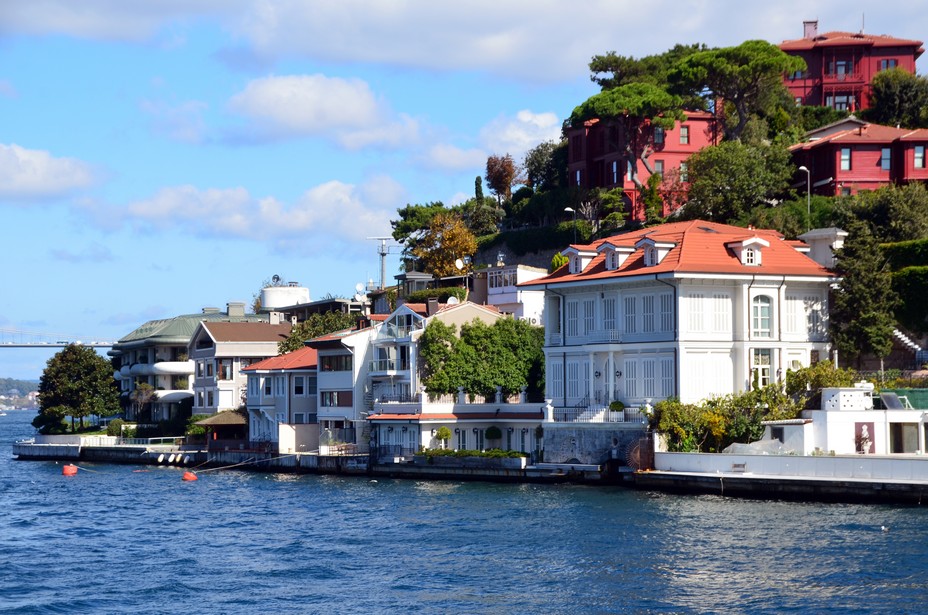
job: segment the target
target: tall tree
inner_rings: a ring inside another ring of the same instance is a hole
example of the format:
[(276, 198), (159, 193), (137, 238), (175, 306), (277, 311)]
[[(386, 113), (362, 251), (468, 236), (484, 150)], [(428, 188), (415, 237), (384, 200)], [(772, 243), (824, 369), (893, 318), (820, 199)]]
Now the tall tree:
[(518, 172), (517, 168), (511, 155), (507, 153), (503, 156), (492, 155), (487, 159), (486, 168), (486, 177), (488, 185), (492, 191), (496, 194), (498, 203), (501, 207), (503, 200), (508, 201), (511, 197), (511, 188)]
[(806, 62), (799, 57), (786, 54), (776, 46), (762, 40), (751, 40), (734, 47), (700, 51), (687, 56), (676, 63), (670, 74), (670, 81), (686, 91), (701, 91), (710, 108), (720, 98), (733, 107), (737, 121), (726, 124), (726, 139), (739, 139), (749, 119), (763, 110), (763, 104), (771, 90), (782, 87), (782, 74), (806, 69)]
[(113, 375), (113, 368), (109, 361), (97, 354), (94, 349), (86, 346), (71, 344), (56, 354), (48, 361), (39, 383), (39, 411), (32, 424), (44, 433), (60, 433), (64, 428), (63, 419), (70, 416), (72, 432), (75, 427), (75, 419), (79, 419), (82, 428), (85, 418), (91, 416), (113, 416), (119, 411), (118, 390)]
[(866, 223), (852, 219), (846, 229), (849, 234), (842, 248), (836, 252), (836, 273), (842, 278), (831, 299), (830, 328), (832, 339), (840, 354), (847, 360), (856, 360), (859, 366), (863, 355), (872, 355), (881, 359), (888, 355), (892, 347), (892, 336), (895, 325), (894, 310), (899, 300), (892, 289), (891, 273), (877, 243)]
[(632, 83), (648, 83), (663, 88), (669, 86), (669, 72), (677, 62), (697, 52), (709, 50), (704, 44), (682, 45), (678, 44), (666, 52), (639, 58), (618, 55), (613, 50), (606, 54), (593, 56), (589, 66), (591, 73), (591, 80), (599, 85), (603, 91)]
[(436, 214), (448, 212), (443, 203), (438, 201), (425, 204), (408, 204), (398, 210), (399, 219), (389, 221), (393, 230), (392, 235), (395, 240), (403, 245), (403, 255), (408, 260), (413, 259), (413, 253), (419, 241), (428, 228)]
[(523, 163), (526, 176), (527, 186), (537, 191), (545, 191), (561, 186), (558, 165), (559, 160), (556, 154), (561, 145), (552, 141), (545, 141), (526, 152)]
[(459, 215), (450, 212), (437, 214), (432, 220), (429, 228), (413, 250), (414, 256), (418, 258), (425, 272), (441, 277), (466, 274), (470, 269), (471, 265), (466, 262), (463, 269), (457, 269), (456, 260), (475, 254), (477, 247), (476, 239)]
[(744, 144), (737, 141), (727, 141), (715, 146), (707, 147), (690, 157), (687, 168), (689, 185), (686, 204), (680, 212), (681, 216), (690, 219), (698, 218), (727, 223), (735, 221), (755, 208), (769, 206), (789, 191), (789, 183), (795, 171), (790, 162), (789, 153), (785, 145), (778, 141), (766, 146)]
[(928, 127), (928, 78), (912, 74), (898, 67), (878, 72), (871, 81), (871, 94), (870, 107), (862, 113), (863, 118), (874, 123), (899, 126), (912, 129)]
[(672, 129), (678, 121), (682, 121), (685, 117), (681, 107), (682, 99), (653, 84), (645, 83), (631, 83), (607, 90), (593, 96), (574, 109), (569, 119), (569, 126), (579, 126), (589, 119), (597, 119), (616, 130), (606, 130), (611, 150), (620, 152), (623, 160), (631, 171), (631, 180), (640, 189), (644, 184), (639, 178), (639, 161), (652, 175), (654, 171), (648, 161), (653, 150), (654, 128)]

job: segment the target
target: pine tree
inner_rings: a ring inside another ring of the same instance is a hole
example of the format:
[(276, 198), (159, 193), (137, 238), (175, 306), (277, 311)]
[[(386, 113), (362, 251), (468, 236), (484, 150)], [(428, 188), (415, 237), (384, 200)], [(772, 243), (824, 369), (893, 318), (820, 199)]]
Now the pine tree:
[(872, 355), (881, 359), (888, 355), (892, 347), (892, 336), (895, 326), (894, 309), (898, 303), (898, 298), (891, 288), (891, 273), (875, 239), (867, 225), (859, 220), (848, 223), (848, 235), (843, 248), (837, 251), (836, 273), (842, 278), (831, 300), (830, 325), (832, 339), (840, 355), (847, 360), (856, 359), (858, 368), (863, 356)]

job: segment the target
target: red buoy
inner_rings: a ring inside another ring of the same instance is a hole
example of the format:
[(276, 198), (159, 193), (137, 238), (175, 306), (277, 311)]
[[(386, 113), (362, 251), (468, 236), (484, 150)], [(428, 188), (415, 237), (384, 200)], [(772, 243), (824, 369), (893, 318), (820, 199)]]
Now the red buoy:
[(190, 471), (186, 471), (183, 473), (182, 480), (185, 481), (194, 481), (198, 480), (198, 478), (195, 473), (194, 473)]
[(67, 476), (75, 476), (78, 472), (78, 467), (72, 464), (68, 464), (63, 466), (62, 471), (62, 475)]

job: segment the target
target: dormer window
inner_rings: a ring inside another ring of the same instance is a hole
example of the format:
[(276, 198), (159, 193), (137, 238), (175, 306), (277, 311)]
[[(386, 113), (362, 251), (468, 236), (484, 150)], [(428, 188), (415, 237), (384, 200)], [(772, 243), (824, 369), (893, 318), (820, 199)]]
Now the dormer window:
[(605, 241), (597, 250), (601, 253), (605, 253), (604, 262), (604, 266), (607, 271), (615, 271), (622, 267), (625, 262), (630, 255), (634, 254), (636, 248), (629, 246), (616, 246)]
[(769, 242), (757, 236), (753, 236), (745, 239), (727, 243), (726, 246), (731, 250), (743, 266), (759, 267), (762, 263), (762, 254), (764, 249), (769, 247)]
[(642, 250), (643, 255), (642, 260), (645, 267), (651, 267), (660, 264), (667, 255), (676, 245), (676, 243), (656, 241), (653, 238), (647, 237), (634, 244), (636, 248)]
[(657, 247), (650, 246), (645, 249), (644, 256), (644, 262), (645, 266), (650, 267), (655, 265), (659, 263)]

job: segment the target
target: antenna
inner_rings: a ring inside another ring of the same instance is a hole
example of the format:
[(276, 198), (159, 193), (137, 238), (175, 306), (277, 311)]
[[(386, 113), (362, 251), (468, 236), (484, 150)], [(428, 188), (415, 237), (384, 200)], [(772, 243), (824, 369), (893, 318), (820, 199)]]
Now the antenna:
[(381, 242), (379, 247), (378, 254), (380, 255), (381, 265), (381, 269), (380, 290), (385, 289), (385, 265), (386, 257), (389, 252), (386, 242), (393, 239), (392, 237), (368, 237), (367, 240), (376, 240)]

